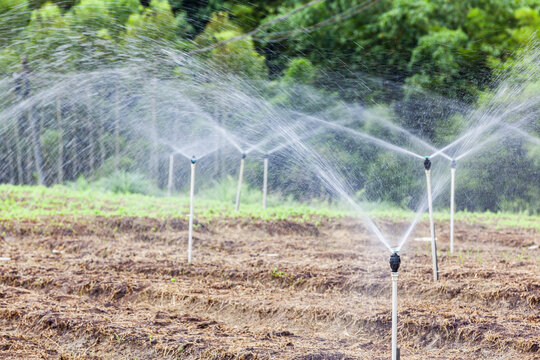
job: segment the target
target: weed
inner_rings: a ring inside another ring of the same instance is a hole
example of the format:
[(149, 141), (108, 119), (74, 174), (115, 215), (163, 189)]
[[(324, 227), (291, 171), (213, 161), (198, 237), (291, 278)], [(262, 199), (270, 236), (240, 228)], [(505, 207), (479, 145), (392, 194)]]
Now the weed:
[(288, 275), (287, 273), (280, 271), (279, 272), (277, 268), (274, 268), (271, 273), (274, 278), (278, 278), (287, 277)]
[(125, 338), (122, 336), (116, 333), (114, 333), (115, 338), (116, 340), (119, 344), (123, 342)]

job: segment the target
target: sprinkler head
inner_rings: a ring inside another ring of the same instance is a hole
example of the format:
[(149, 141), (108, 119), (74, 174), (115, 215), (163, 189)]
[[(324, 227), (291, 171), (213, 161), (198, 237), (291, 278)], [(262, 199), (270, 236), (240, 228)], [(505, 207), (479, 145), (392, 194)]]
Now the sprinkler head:
[(242, 153), (242, 159), (245, 159), (247, 155), (246, 153)]
[(391, 255), (389, 263), (390, 262), (391, 271), (394, 273), (397, 273), (401, 262), (400, 257), (397, 252), (395, 252)]
[(426, 170), (430, 170), (431, 166), (431, 162), (428, 156), (425, 157), (424, 166)]
[(268, 159), (269, 158), (269, 154), (267, 153), (266, 152), (263, 156), (264, 159)]
[(454, 169), (456, 168), (456, 160), (454, 159), (452, 159), (451, 164), (451, 168)]
[(197, 161), (195, 157), (195, 155), (193, 155), (191, 161), (192, 164), (196, 164), (196, 160)]

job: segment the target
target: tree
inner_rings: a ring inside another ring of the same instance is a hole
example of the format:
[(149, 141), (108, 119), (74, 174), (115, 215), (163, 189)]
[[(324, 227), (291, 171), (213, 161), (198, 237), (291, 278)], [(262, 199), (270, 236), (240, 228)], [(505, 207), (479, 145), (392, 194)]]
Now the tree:
[(127, 36), (133, 39), (136, 38), (140, 40), (157, 40), (171, 42), (177, 41), (179, 36), (184, 36), (190, 30), (190, 26), (185, 19), (185, 15), (182, 11), (175, 18), (171, 6), (167, 0), (152, 0), (149, 7), (145, 8), (142, 13), (134, 13), (129, 16), (126, 26), (126, 30)]
[(24, 29), (30, 19), (30, 10), (28, 6), (28, 2), (25, 0), (0, 0), (0, 47), (7, 45), (11, 41)]
[(226, 41), (236, 37), (243, 36), (240, 28), (230, 21), (227, 13), (223, 12), (218, 12), (213, 15), (211, 20), (207, 25), (204, 32), (199, 35), (195, 40), (201, 47), (210, 47), (209, 51), (202, 54), (209, 59), (217, 71), (222, 71), (253, 79), (263, 79), (269, 74), (265, 64), (265, 58), (256, 52), (253, 40), (248, 36), (242, 37), (235, 41), (229, 42)]

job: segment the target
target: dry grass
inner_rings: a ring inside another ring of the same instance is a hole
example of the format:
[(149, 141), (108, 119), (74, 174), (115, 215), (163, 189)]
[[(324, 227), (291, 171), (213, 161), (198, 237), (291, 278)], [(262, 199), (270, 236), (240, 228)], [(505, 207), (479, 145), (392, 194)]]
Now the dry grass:
[[(360, 227), (346, 219), (316, 225), (283, 220), (274, 222), (215, 219), (196, 230), (194, 264), (185, 263), (186, 241), (185, 225), (181, 220), (167, 221), (127, 218), (94, 218), (74, 221), (56, 218), (44, 223), (26, 222), (5, 224), (0, 256), (10, 257), (11, 261), (0, 261), (0, 359), (305, 359), (387, 359), (389, 355), (390, 313), (390, 279), (387, 253)], [(446, 251), (446, 228), (439, 228), (441, 281), (431, 282), (430, 255), (424, 243), (410, 242), (403, 252), (400, 276), (400, 343), (403, 359), (538, 359), (540, 340), (540, 249), (523, 250), (529, 245), (540, 243), (540, 235), (534, 230), (506, 229), (492, 230), (466, 225), (457, 230), (457, 253), (451, 256)], [(421, 225), (417, 235), (426, 235), (428, 229)]]

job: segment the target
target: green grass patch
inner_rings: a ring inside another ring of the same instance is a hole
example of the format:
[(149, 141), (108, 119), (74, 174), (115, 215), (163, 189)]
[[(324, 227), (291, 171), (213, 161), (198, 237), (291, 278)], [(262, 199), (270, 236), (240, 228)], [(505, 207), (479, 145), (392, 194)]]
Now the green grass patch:
[[(186, 218), (188, 213), (189, 199), (183, 195), (177, 195), (170, 197), (157, 195), (123, 194), (101, 191), (91, 188), (80, 189), (64, 186), (45, 187), (35, 186), (17, 186), (0, 184), (0, 220), (4, 221), (39, 220), (64, 216), (72, 219), (98, 217), (143, 217), (160, 219), (177, 218)], [(300, 222), (311, 222), (317, 224), (322, 219), (332, 219), (346, 217), (360, 217), (343, 204), (314, 201), (308, 204), (297, 202), (290, 198), (269, 197), (268, 209), (262, 209), (260, 192), (245, 187), (239, 212), (234, 211), (234, 190), (202, 190), (196, 194), (195, 215), (201, 221), (208, 221), (217, 218), (243, 218), (265, 220), (293, 219)], [(455, 222), (463, 222), (501, 228), (508, 227), (531, 228), (540, 230), (540, 216), (510, 213), (495, 213), (489, 212), (481, 213), (457, 212)], [(372, 218), (394, 221), (409, 221), (415, 216), (412, 211), (398, 208), (385, 204), (366, 203), (362, 205)], [(449, 221), (449, 211), (440, 211), (435, 214), (436, 221)], [(424, 214), (422, 220), (427, 221), (427, 215)]]

